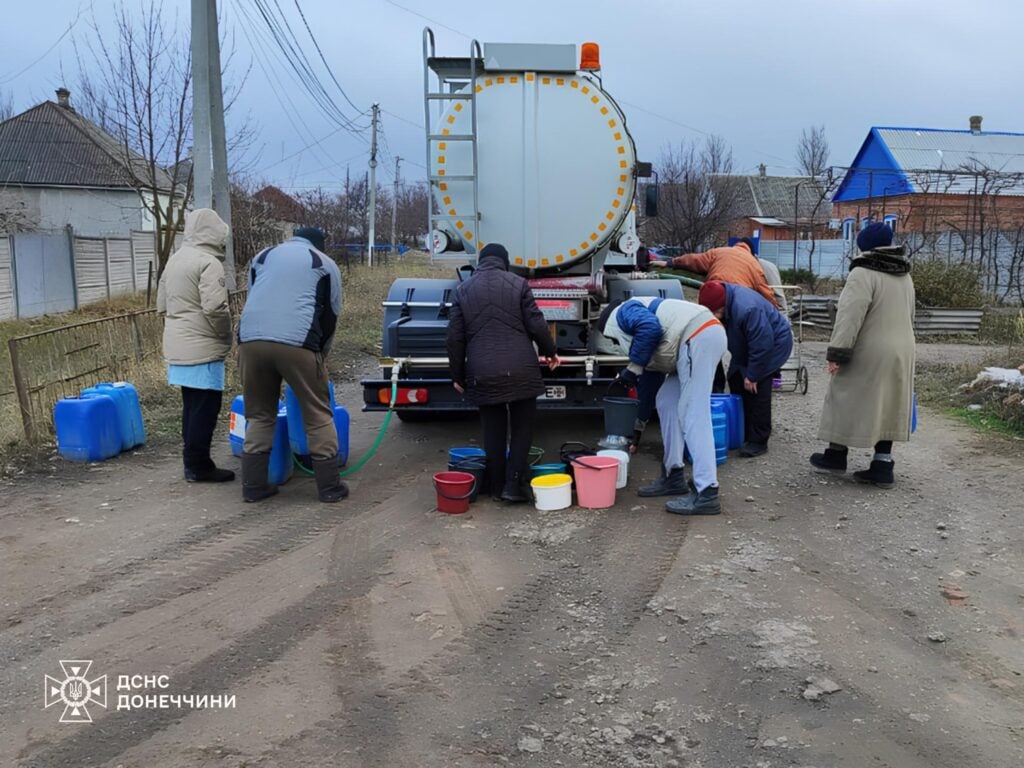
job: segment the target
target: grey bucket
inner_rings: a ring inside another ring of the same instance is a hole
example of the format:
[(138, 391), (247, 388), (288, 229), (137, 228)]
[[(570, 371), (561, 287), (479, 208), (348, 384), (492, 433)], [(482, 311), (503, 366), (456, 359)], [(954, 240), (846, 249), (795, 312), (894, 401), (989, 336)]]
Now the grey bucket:
[(631, 437), (635, 427), (639, 404), (638, 400), (630, 398), (606, 396), (603, 400), (605, 431), (606, 435), (615, 435)]
[(448, 467), (449, 471), (459, 471), (468, 473), (473, 475), (475, 480), (469, 499), (471, 503), (476, 501), (479, 493), (485, 482), (486, 462), (486, 458), (482, 456), (472, 456), (453, 462), (449, 462)]

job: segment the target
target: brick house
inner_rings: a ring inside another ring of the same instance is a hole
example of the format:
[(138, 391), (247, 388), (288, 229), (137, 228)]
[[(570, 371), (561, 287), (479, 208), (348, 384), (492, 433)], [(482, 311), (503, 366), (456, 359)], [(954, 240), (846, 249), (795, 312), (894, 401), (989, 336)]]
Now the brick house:
[(756, 176), (731, 176), (737, 183), (735, 209), (737, 216), (729, 228), (730, 237), (759, 237), (761, 241), (793, 240), (795, 230), (799, 239), (821, 239), (835, 237), (828, 229), (832, 209), (821, 181), (813, 177), (799, 176), (768, 176), (762, 163)]
[(1024, 227), (1024, 133), (981, 131), (981, 116), (972, 116), (969, 130), (953, 130), (889, 127), (872, 127), (833, 197), (833, 216), (841, 222), (844, 239), (853, 241), (857, 231), (870, 221), (884, 221), (899, 233), (922, 239), (944, 233), (951, 233), (964, 237), (970, 233), (994, 230), (1003, 232)]

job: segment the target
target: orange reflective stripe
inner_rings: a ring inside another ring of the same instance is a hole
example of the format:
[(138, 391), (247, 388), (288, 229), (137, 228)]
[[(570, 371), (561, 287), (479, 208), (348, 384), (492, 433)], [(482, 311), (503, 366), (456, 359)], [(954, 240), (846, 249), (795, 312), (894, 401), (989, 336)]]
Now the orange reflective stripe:
[(716, 318), (712, 318), (700, 326), (686, 341), (690, 341), (703, 331), (712, 326), (717, 325), (721, 325), (720, 321)]

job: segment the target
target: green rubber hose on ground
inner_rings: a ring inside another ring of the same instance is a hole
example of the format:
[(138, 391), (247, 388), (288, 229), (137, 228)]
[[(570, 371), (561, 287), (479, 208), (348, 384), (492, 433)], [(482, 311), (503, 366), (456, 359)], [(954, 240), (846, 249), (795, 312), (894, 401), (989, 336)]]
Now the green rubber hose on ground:
[[(391, 400), (383, 422), (372, 445), (356, 464), (343, 470), (339, 471), (339, 476), (345, 477), (358, 471), (373, 457), (383, 441), (387, 428), (394, 414), (394, 407), (397, 397), (397, 380), (392, 380)], [(299, 460), (297, 456), (293, 454), (293, 463), (296, 468), (308, 475), (314, 475), (313, 470), (305, 467)]]

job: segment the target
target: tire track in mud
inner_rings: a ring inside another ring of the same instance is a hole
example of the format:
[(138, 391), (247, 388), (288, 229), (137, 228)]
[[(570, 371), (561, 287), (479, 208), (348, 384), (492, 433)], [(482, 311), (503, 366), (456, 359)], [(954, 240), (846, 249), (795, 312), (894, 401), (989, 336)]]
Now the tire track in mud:
[[(595, 514), (596, 522), (573, 539), (549, 548), (551, 566), (533, 577), (486, 618), (446, 645), (438, 654), (403, 674), (396, 682), (388, 683), (368, 665), (359, 675), (349, 677), (339, 685), (344, 699), (355, 704), (353, 716), (345, 716), (340, 735), (348, 747), (358, 749), (365, 766), (412, 765), (457, 765), (461, 758), (516, 754), (516, 737), (521, 724), (541, 718), (540, 708), (552, 697), (556, 681), (586, 673), (595, 658), (605, 656), (627, 639), (669, 571), (686, 533), (686, 523), (676, 517), (666, 521), (664, 513), (637, 515), (615, 511)], [(600, 627), (579, 629), (568, 607), (587, 603), (601, 620)], [(433, 755), (441, 762), (423, 763)]]
[[(336, 619), (339, 614), (353, 614), (350, 609), (369, 592), (392, 554), (384, 545), (398, 537), (419, 529), (428, 530), (434, 519), (422, 513), (430, 507), (422, 493), (396, 495), (367, 511), (343, 521), (335, 520), (329, 528), (336, 528), (340, 556), (334, 557), (325, 583), (315, 588), (308, 596), (273, 615), (260, 625), (175, 676), (175, 689), (231, 692), (237, 682), (246, 680), (286, 654), (291, 648)], [(146, 710), (138, 714), (109, 712), (90, 726), (39, 750), (36, 754), (21, 754), (18, 764), (24, 768), (62, 768), (80, 763), (83, 754), (96, 764), (110, 761), (186, 717), (189, 711), (169, 710)]]

